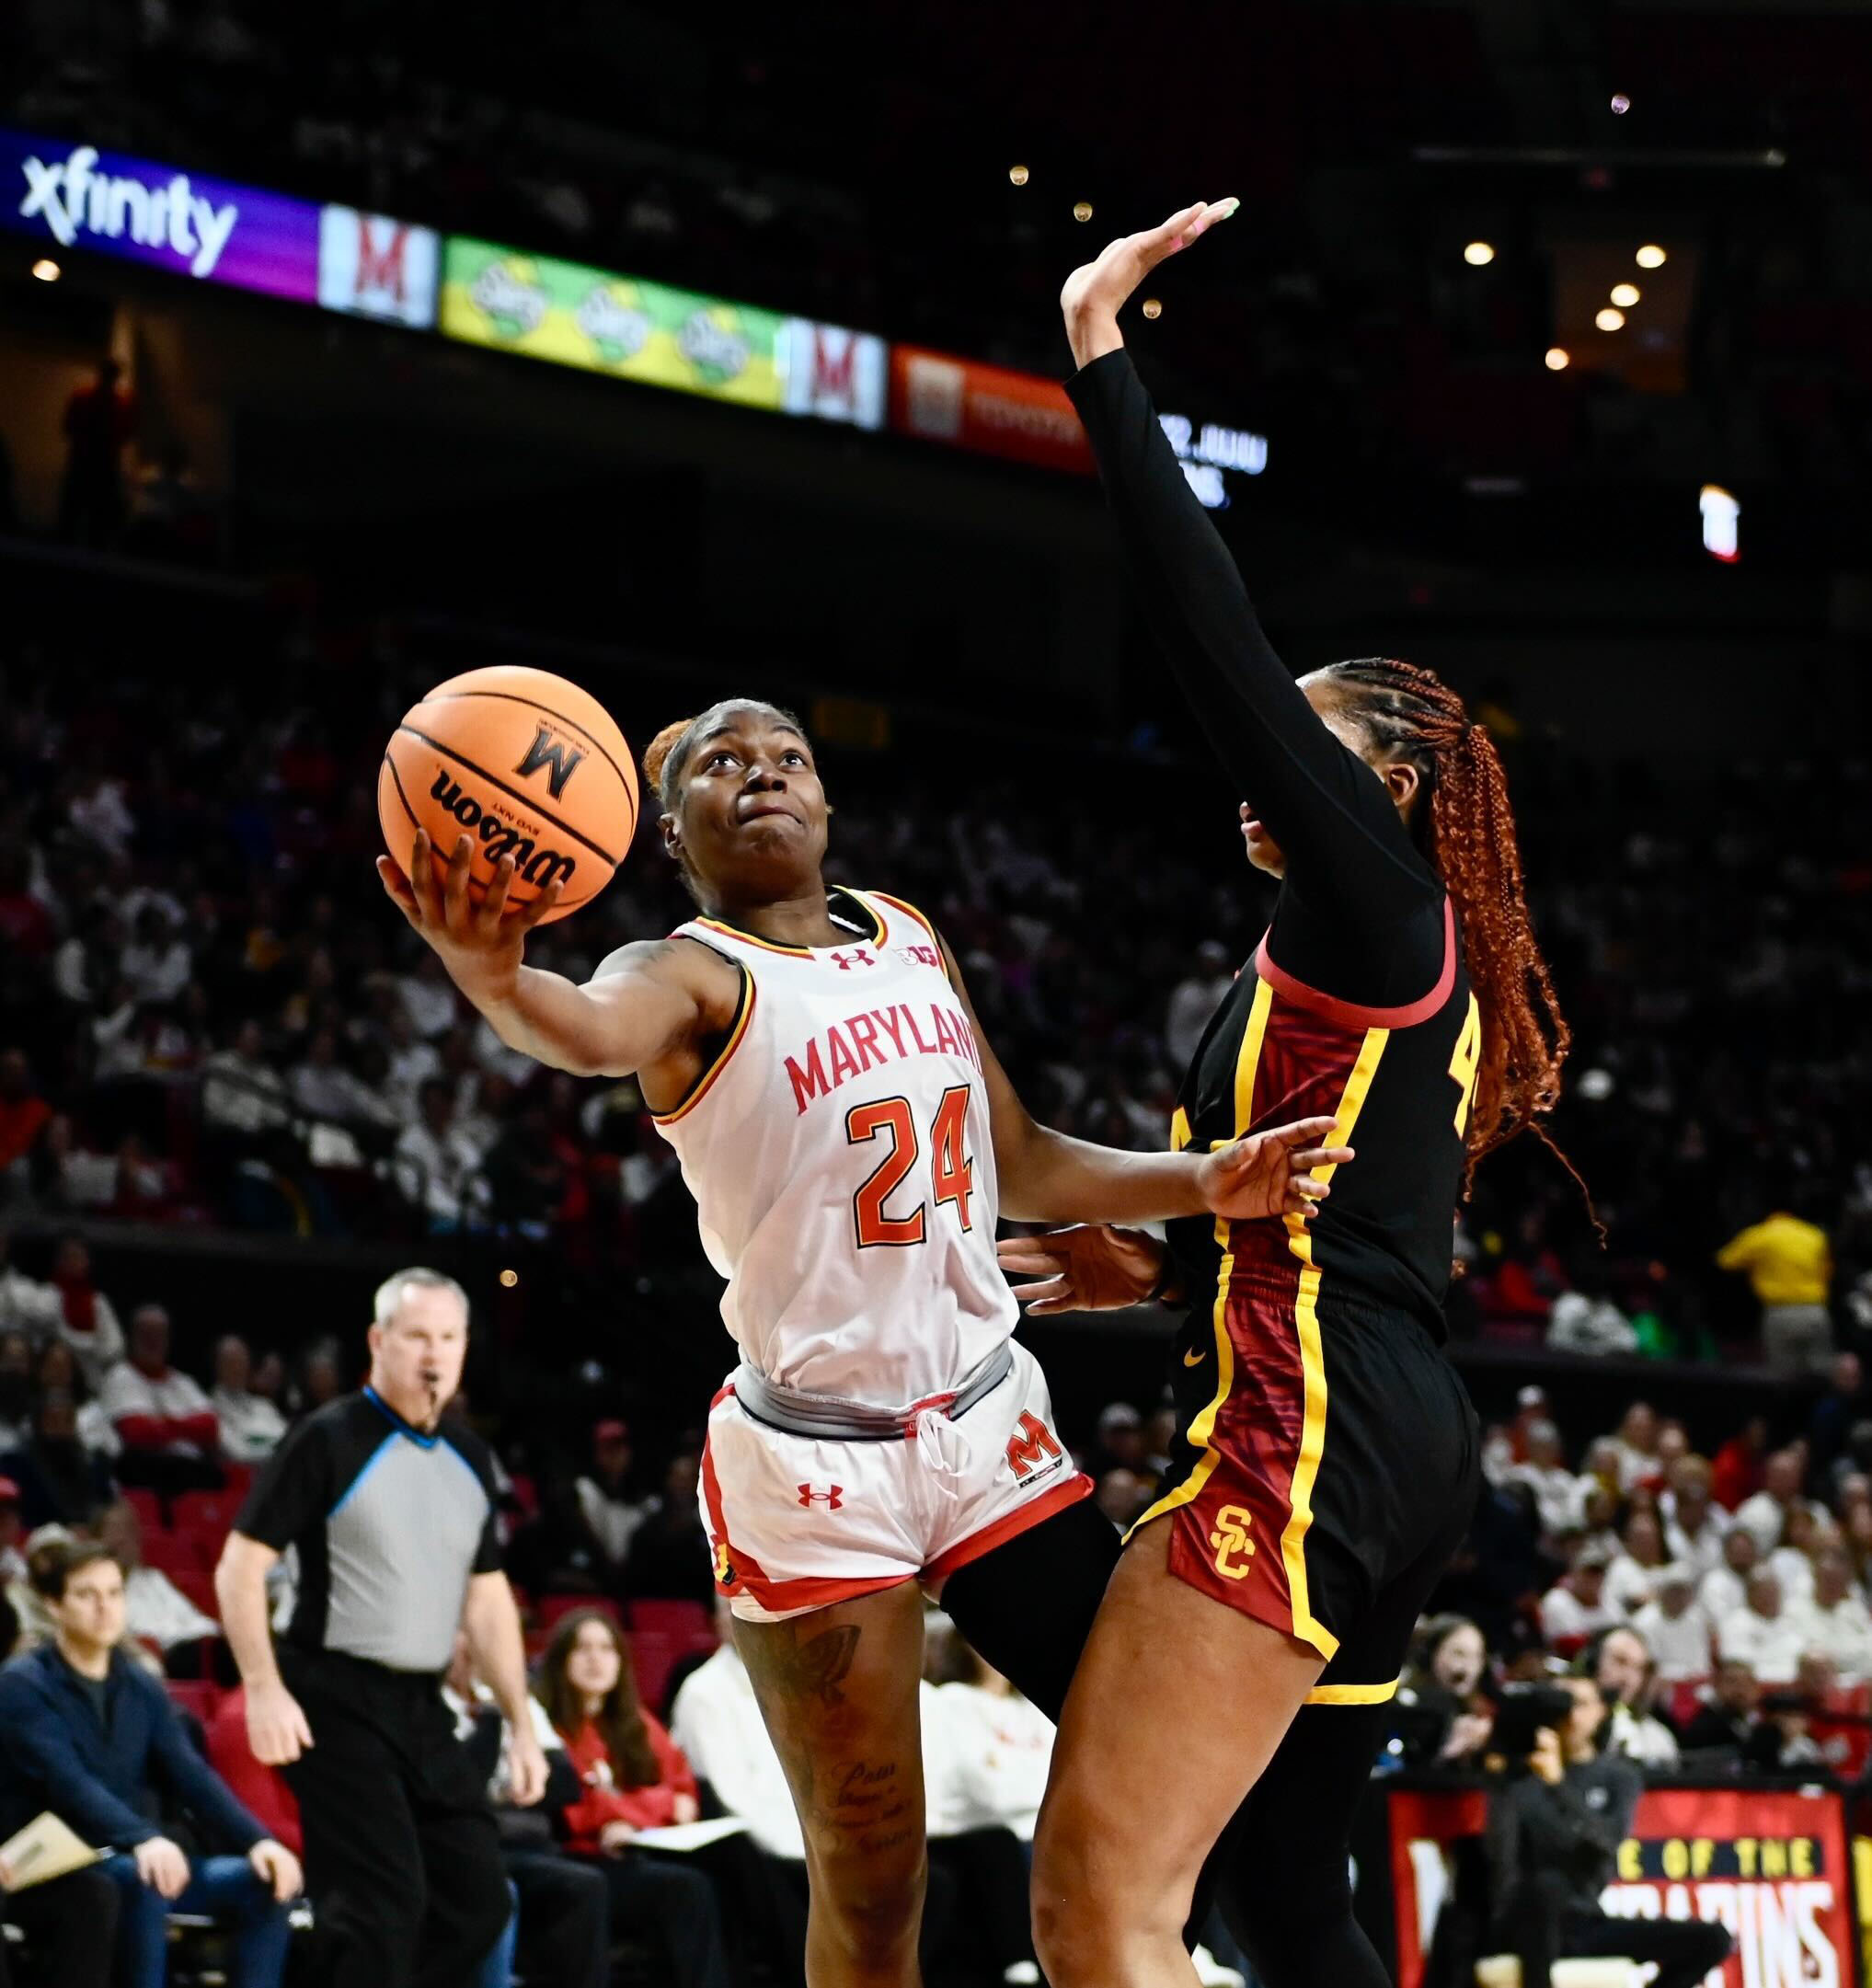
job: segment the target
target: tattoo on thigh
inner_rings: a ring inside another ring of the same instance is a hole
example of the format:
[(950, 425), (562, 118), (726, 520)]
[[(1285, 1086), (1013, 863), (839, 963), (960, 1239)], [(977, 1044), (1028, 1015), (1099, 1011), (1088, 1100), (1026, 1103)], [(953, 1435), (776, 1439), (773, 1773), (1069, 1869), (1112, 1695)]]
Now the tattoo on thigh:
[(778, 1625), (785, 1638), (760, 1638), (767, 1677), (776, 1687), (797, 1697), (814, 1697), (828, 1707), (844, 1703), (844, 1694), (838, 1688), (852, 1670), (862, 1632), (856, 1624), (827, 1629), (802, 1641), (794, 1624)]

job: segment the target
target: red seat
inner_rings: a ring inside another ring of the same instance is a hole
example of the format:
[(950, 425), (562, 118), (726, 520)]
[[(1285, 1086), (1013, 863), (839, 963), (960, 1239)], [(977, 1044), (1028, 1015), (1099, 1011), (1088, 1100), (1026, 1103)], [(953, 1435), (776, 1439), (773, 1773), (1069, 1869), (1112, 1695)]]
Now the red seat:
[(622, 1627), (622, 1615), (618, 1604), (608, 1597), (592, 1593), (548, 1593), (538, 1598), (536, 1613), (538, 1628), (548, 1631), (566, 1615), (581, 1609), (596, 1609)]
[(179, 1494), (172, 1502), (171, 1527), (178, 1532), (208, 1532), (223, 1537), (231, 1528), (241, 1500), (231, 1489), (196, 1490)]
[(161, 1502), (156, 1493), (148, 1488), (125, 1488), (121, 1493), (122, 1500), (135, 1511), (142, 1526), (145, 1532), (162, 1529), (164, 1523)]
[(676, 1636), (659, 1630), (632, 1629), (628, 1637), (638, 1697), (647, 1706), (660, 1706), (668, 1675), (683, 1652)]
[(173, 1580), (180, 1573), (201, 1573), (204, 1566), (199, 1535), (152, 1531), (145, 1533), (141, 1546), (144, 1564), (166, 1573)]
[(215, 1621), (219, 1622), (219, 1607), (212, 1573), (197, 1569), (169, 1571), (168, 1577), (177, 1589), (194, 1605)]
[(210, 1680), (167, 1680), (165, 1686), (170, 1700), (178, 1709), (191, 1712), (206, 1728), (212, 1718), (222, 1695), (221, 1687)]
[(173, 1541), (190, 1549), (198, 1565), (212, 1569), (218, 1563), (229, 1532), (227, 1528), (187, 1526), (178, 1524), (171, 1529), (169, 1536)]
[(1671, 1718), (1680, 1729), (1694, 1719), (1703, 1704), (1699, 1695), (1706, 1680), (1684, 1680), (1671, 1685), (1668, 1708)]
[(628, 1623), (634, 1635), (637, 1630), (654, 1630), (686, 1641), (701, 1635), (713, 1646), (715, 1639), (712, 1611), (702, 1603), (685, 1600), (643, 1599), (629, 1603)]
[(540, 1508), (536, 1484), (531, 1476), (515, 1473), (511, 1478), (513, 1500), (520, 1511), (528, 1517), (537, 1516)]

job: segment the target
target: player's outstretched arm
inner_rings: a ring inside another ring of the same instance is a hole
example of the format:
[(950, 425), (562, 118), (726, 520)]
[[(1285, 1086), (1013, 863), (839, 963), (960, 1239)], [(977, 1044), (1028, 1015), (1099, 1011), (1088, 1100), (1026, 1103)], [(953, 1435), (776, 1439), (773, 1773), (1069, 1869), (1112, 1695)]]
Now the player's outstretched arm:
[(464, 833), (455, 845), (445, 876), (438, 879), (426, 833), (417, 831), (408, 874), (385, 856), (376, 862), (386, 892), (442, 960), (456, 984), (508, 1047), (578, 1076), (629, 1074), (676, 1052), (688, 1041), (730, 1026), (741, 991), (738, 973), (728, 962), (685, 942), (658, 941), (629, 946), (612, 955), (592, 982), (581, 986), (560, 975), (525, 966), (524, 938), (558, 900), (557, 882), (521, 910), (507, 908), (514, 865), (510, 856), (500, 859), (494, 882), (477, 905), (468, 891), (471, 839)]
[(1294, 1213), (1310, 1220), (1331, 1189), (1313, 1173), (1352, 1160), (1352, 1149), (1331, 1142), (1335, 1122), (1327, 1117), (1307, 1119), (1235, 1142), (1215, 1152), (1127, 1152), (1100, 1146), (1039, 1125), (1028, 1112), (981, 1028), (953, 955), (944, 941), (943, 953), (948, 976), (973, 1029), (987, 1087), (1002, 1215), (1015, 1221), (1052, 1224), (1142, 1224), (1208, 1212), (1235, 1221)]

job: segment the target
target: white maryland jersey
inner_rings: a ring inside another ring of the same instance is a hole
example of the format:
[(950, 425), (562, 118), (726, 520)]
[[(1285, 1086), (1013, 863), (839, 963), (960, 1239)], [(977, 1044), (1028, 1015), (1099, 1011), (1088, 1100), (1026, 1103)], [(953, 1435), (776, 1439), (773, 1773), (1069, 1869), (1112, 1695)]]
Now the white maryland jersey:
[(988, 1100), (976, 1044), (929, 924), (909, 906), (877, 893), (838, 891), (831, 902), (835, 921), (853, 926), (849, 942), (810, 949), (775, 946), (706, 916), (679, 927), (743, 968), (742, 1004), (726, 1044), (680, 1108), (657, 1120), (680, 1158), (709, 1260), (728, 1281), (721, 1316), (750, 1364), (781, 1385), (891, 1408), (953, 1388), (1013, 1333), (1018, 1311), (996, 1263), (997, 1190)]

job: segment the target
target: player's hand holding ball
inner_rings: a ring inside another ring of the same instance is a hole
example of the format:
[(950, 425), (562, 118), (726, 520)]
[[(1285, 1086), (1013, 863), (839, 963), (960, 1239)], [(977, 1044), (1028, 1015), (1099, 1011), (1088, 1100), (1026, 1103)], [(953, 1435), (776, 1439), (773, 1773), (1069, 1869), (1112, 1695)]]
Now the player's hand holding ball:
[(1214, 202), (1196, 202), (1177, 212), (1155, 228), (1112, 240), (1096, 259), (1072, 271), (1062, 291), (1061, 305), (1076, 366), (1083, 366), (1123, 344), (1117, 327), (1117, 313), (1149, 272), (1171, 256), (1193, 244), (1212, 226), (1236, 213), (1240, 201), (1232, 198)]

